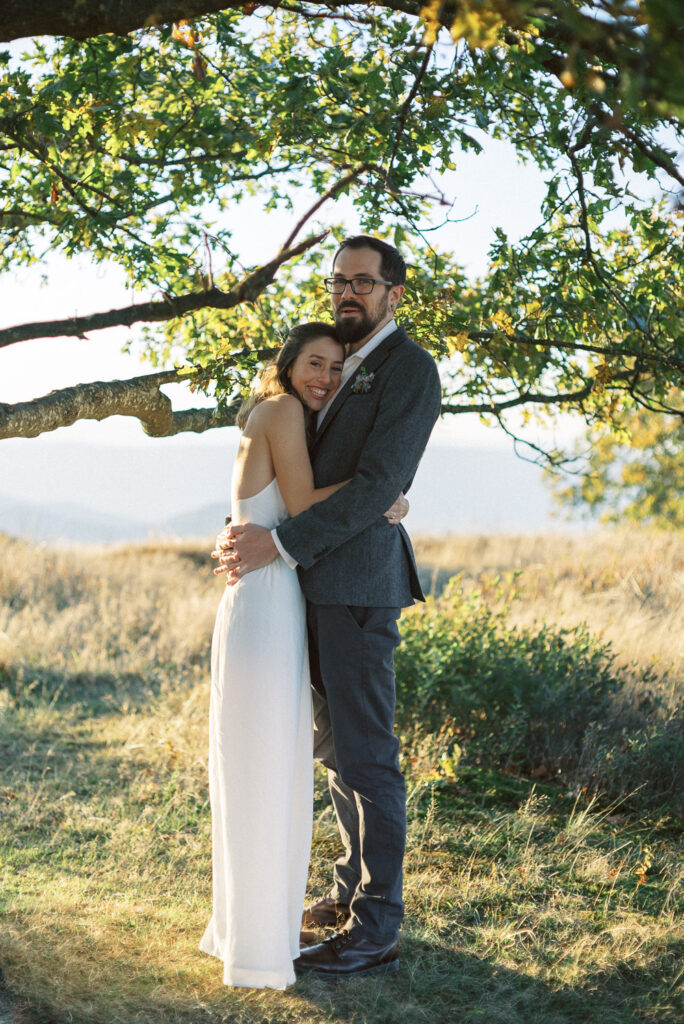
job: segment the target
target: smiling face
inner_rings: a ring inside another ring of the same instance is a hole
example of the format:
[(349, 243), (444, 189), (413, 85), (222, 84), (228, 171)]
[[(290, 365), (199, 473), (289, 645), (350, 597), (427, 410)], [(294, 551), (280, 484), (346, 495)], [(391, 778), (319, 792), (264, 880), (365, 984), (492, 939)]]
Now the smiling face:
[[(360, 295), (354, 294), (349, 283), (342, 294), (331, 294), (337, 330), (342, 341), (349, 344), (352, 352), (362, 346), (370, 336), (391, 320), (405, 288), (400, 285), (388, 286), (376, 283), (370, 294)], [(334, 264), (332, 276), (350, 279), (357, 277), (369, 277), (379, 281), (384, 279), (381, 253), (372, 248), (364, 246), (358, 248), (344, 247), (338, 254)]]
[(288, 375), (292, 388), (308, 408), (316, 412), (323, 408), (334, 394), (340, 383), (345, 351), (340, 343), (329, 337), (322, 336), (305, 343), (289, 369)]

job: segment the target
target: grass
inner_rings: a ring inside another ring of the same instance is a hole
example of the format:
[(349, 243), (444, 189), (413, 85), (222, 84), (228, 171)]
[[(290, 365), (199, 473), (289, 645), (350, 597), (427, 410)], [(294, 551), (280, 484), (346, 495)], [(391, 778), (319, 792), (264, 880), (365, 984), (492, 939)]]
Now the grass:
[[(405, 891), (407, 913), (401, 939), (402, 971), (392, 980), (368, 978), (330, 987), (308, 978), (283, 993), (226, 989), (217, 962), (196, 950), (210, 911), (211, 847), (206, 775), (207, 664), (212, 622), (221, 589), (202, 550), (188, 545), (57, 551), (0, 538), (0, 960), (10, 994), (27, 1002), (26, 1021), (122, 1024), (275, 1024), (280, 1021), (307, 1024), (454, 1024), (458, 1021), (515, 1024), (678, 1022), (684, 1013), (677, 981), (684, 941), (681, 923), (682, 869), (680, 826), (667, 804), (635, 813), (626, 801), (465, 759), (448, 771), (440, 770), (440, 735), (417, 736), (404, 752), (408, 786), (409, 835)], [(510, 619), (532, 623), (534, 607), (566, 624), (579, 609), (575, 595), (599, 593), (598, 608), (622, 595), (632, 614), (633, 587), (612, 582), (605, 564), (619, 563), (618, 549), (603, 540), (591, 564), (595, 590), (589, 586), (590, 541), (543, 541), (545, 562), (531, 540), (526, 562), (521, 541), (497, 539), (459, 560), (452, 551), (444, 562), (478, 586), (518, 568)], [(626, 573), (639, 556), (650, 565), (637, 579), (652, 595), (641, 607), (654, 632), (674, 611), (684, 543), (633, 534), (622, 540)], [(681, 682), (674, 644), (654, 663), (644, 630), (637, 660), (631, 645), (614, 649), (635, 694), (644, 678), (674, 701)], [(325, 893), (339, 842), (321, 775), (317, 775), (311, 894)], [(573, 544), (585, 544), (584, 561)]]

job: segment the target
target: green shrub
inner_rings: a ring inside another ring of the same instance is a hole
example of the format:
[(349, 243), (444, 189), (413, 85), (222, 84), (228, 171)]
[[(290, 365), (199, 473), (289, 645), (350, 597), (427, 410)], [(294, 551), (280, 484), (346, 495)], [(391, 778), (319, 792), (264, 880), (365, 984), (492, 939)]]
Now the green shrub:
[(613, 719), (614, 729), (601, 729), (600, 734), (588, 739), (579, 769), (583, 778), (587, 779), (595, 789), (614, 795), (633, 794), (632, 802), (642, 805), (667, 803), (679, 818), (684, 814), (684, 711), (677, 707), (666, 715), (650, 716), (637, 727), (619, 727), (620, 719)]
[(535, 774), (541, 778), (560, 775), (567, 781), (599, 789), (612, 796), (624, 796), (637, 790), (641, 800), (674, 798), (682, 759), (681, 725), (655, 708), (624, 708), (624, 682), (614, 670), (612, 649), (585, 628), (561, 629), (543, 625), (533, 628), (517, 628), (507, 622), (505, 605), (496, 594), (494, 603), (478, 589), (465, 590), (459, 576), (451, 581), (441, 596), (413, 609), (402, 620), (403, 642), (396, 654), (397, 723), (402, 733), (418, 736), (440, 733), (446, 723), (468, 762)]
[(432, 599), (402, 619), (403, 642), (396, 655), (399, 724), (405, 729), (418, 723), (431, 731), (439, 728), (448, 717), (469, 748), (503, 765), (528, 766), (551, 760), (558, 768), (577, 760), (586, 728), (602, 714), (619, 684), (611, 671), (612, 652), (582, 628), (558, 630), (544, 625), (536, 630), (513, 628), (506, 623), (505, 609), (493, 609), (478, 590), (465, 593), (457, 576), (437, 600)]

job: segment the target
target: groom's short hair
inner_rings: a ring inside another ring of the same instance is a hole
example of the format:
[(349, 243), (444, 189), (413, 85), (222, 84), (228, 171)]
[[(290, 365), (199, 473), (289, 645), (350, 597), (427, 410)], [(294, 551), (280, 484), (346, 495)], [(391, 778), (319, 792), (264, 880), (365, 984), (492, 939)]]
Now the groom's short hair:
[(398, 249), (386, 242), (373, 236), (365, 235), (356, 235), (345, 238), (340, 244), (333, 257), (333, 267), (338, 256), (342, 250), (346, 248), (357, 249), (367, 247), (379, 252), (381, 256), (381, 269), (384, 279), (395, 285), (404, 285), (406, 277), (406, 264)]

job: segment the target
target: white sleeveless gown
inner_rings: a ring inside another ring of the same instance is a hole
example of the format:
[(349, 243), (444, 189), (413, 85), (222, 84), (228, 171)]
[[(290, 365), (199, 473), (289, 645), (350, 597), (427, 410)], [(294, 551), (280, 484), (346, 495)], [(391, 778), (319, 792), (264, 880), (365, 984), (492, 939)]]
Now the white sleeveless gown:
[[(213, 846), (213, 913), (199, 949), (224, 961), (223, 983), (234, 986), (282, 988), (294, 982), (293, 960), (297, 957), (311, 843), (313, 784), (311, 700), (304, 599), (295, 573), (280, 558), (263, 569), (248, 574), (233, 587), (226, 588), (218, 610), (212, 645), (212, 681), (210, 711), (209, 771)], [(253, 522), (271, 529), (288, 516), (276, 479), (251, 498), (233, 501), (233, 523)]]

